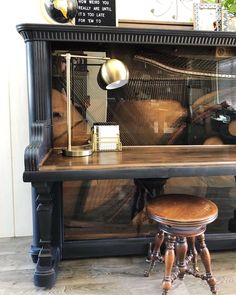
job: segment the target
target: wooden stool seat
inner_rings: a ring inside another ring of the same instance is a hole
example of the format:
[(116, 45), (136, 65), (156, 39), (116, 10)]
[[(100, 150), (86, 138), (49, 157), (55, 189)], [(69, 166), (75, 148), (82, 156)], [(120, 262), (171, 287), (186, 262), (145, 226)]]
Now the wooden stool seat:
[(148, 217), (162, 224), (179, 227), (194, 227), (206, 225), (214, 221), (217, 217), (218, 213), (218, 209), (216, 205), (211, 201), (207, 199), (195, 196), (189, 195), (184, 195), (172, 194), (170, 195), (165, 195), (158, 197), (152, 201), (147, 204), (146, 210)]
[[(212, 274), (211, 267), (211, 260), (209, 252), (205, 242), (205, 238), (204, 233), (206, 229), (206, 225), (214, 221), (218, 215), (218, 208), (213, 202), (207, 199), (196, 196), (180, 194), (171, 194), (159, 196), (147, 203), (146, 208), (146, 212), (149, 218), (159, 223), (160, 230), (156, 235), (153, 249), (151, 250), (149, 270), (145, 272), (145, 276), (148, 276), (153, 268), (157, 259), (165, 262), (165, 273), (162, 286), (163, 291), (163, 295), (167, 294), (172, 285), (172, 282), (177, 278), (183, 279), (186, 274), (191, 274), (204, 280), (206, 280), (211, 290), (212, 294), (217, 294), (216, 287), (216, 281)], [(200, 275), (198, 271), (197, 262), (198, 253), (195, 246), (195, 236), (199, 243), (200, 253), (201, 259), (206, 271), (206, 275)], [(164, 235), (167, 234), (166, 245), (166, 249), (164, 259), (161, 257), (160, 248), (164, 240)], [(176, 271), (172, 274), (172, 268), (176, 257)], [(188, 265), (190, 261), (193, 263), (193, 269), (189, 268)], [(188, 248), (187, 237), (190, 243), (190, 251)]]

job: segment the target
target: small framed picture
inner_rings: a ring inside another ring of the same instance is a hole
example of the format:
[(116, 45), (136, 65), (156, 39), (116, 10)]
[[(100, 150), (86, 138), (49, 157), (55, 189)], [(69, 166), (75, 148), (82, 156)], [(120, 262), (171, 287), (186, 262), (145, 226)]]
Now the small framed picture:
[(221, 19), (222, 9), (220, 4), (212, 4), (194, 3), (193, 8), (193, 16), (194, 22), (193, 20), (194, 30), (217, 31), (221, 31)]

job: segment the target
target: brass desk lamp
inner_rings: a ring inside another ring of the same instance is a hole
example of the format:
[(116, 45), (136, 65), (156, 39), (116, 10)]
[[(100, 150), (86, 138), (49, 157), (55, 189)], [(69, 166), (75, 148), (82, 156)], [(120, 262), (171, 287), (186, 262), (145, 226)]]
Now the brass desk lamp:
[(67, 87), (66, 85), (67, 93), (67, 125), (68, 141), (67, 148), (62, 150), (63, 155), (68, 156), (87, 156), (91, 155), (93, 151), (91, 144), (80, 146), (72, 146), (71, 141), (71, 83), (70, 79), (71, 65), (71, 58), (76, 57), (76, 58), (93, 59), (106, 61), (102, 65), (99, 72), (100, 78), (105, 86), (105, 89), (109, 90), (116, 89), (123, 86), (128, 83), (129, 77), (129, 72), (127, 67), (124, 63), (117, 59), (111, 59), (108, 57), (84, 56), (82, 55), (73, 55), (68, 53), (60, 55), (66, 58), (66, 81)]

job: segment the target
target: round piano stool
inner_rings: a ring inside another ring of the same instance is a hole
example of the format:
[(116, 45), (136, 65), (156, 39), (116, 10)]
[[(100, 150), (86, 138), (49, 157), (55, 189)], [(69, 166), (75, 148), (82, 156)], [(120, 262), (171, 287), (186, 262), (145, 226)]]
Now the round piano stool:
[[(205, 237), (204, 233), (207, 225), (215, 220), (218, 215), (218, 208), (213, 202), (207, 199), (196, 196), (179, 194), (160, 195), (154, 200), (147, 203), (146, 208), (147, 216), (152, 220), (156, 221), (159, 225), (159, 231), (156, 235), (153, 249), (149, 249), (149, 268), (144, 274), (148, 277), (154, 266), (156, 261), (165, 262), (165, 272), (162, 287), (162, 295), (166, 295), (172, 286), (173, 281), (177, 278), (183, 279), (186, 273), (207, 281), (212, 294), (217, 294), (216, 287), (216, 280), (212, 274), (210, 254), (205, 242)], [(197, 264), (198, 253), (195, 244), (195, 239), (199, 244), (199, 253), (205, 269), (205, 274), (200, 274)], [(165, 240), (166, 244), (164, 257), (163, 258), (160, 251), (161, 245)], [(175, 263), (175, 271), (172, 272), (172, 268)], [(192, 267), (188, 266), (191, 261)]]

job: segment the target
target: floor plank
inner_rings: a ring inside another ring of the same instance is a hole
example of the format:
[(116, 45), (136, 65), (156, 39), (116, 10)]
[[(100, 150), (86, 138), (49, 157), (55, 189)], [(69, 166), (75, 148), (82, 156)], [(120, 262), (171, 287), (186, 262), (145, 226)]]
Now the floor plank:
[[(162, 293), (160, 287), (164, 268), (162, 264), (157, 264), (156, 269), (148, 279), (143, 276), (143, 272), (147, 265), (145, 261), (145, 257), (139, 257), (97, 258), (63, 261), (60, 263), (59, 272), (56, 284), (51, 290), (45, 290), (34, 286), (32, 280), (34, 267), (29, 254), (31, 238), (28, 237), (24, 238), (8, 238), (0, 239), (0, 295), (41, 295), (52, 294), (63, 295), (68, 294), (93, 295), (97, 294), (106, 295), (116, 295), (120, 294), (131, 295), (157, 295)], [(214, 273), (218, 282), (219, 295), (235, 295), (236, 277), (236, 251), (231, 251), (227, 252), (216, 252), (212, 253), (212, 262)], [(169, 295), (204, 295), (211, 294), (206, 283), (199, 279), (188, 276), (182, 281), (176, 280), (172, 289)]]

